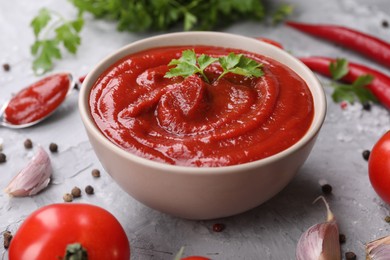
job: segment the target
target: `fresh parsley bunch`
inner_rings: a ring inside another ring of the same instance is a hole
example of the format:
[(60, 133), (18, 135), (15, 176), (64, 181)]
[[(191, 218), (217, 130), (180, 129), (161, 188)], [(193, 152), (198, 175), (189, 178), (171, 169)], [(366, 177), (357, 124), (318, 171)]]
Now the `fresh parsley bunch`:
[[(89, 13), (98, 19), (105, 19), (117, 22), (118, 31), (144, 32), (149, 31), (167, 31), (172, 29), (195, 30), (208, 30), (227, 25), (236, 21), (245, 19), (260, 20), (265, 19), (265, 8), (262, 0), (146, 0), (69, 0), (78, 10), (78, 17), (73, 20), (66, 19), (56, 12), (45, 8), (41, 9), (31, 23), (35, 37), (35, 41), (32, 46), (31, 51), (34, 57), (33, 68), (36, 74), (42, 74), (50, 70), (53, 66), (54, 60), (62, 58), (62, 52), (66, 50), (72, 54), (76, 53), (77, 49), (81, 42), (80, 32), (84, 24), (83, 13)], [(293, 6), (282, 3), (273, 15), (272, 20), (274, 24), (279, 23), (292, 12)]]
[(219, 25), (225, 25), (243, 18), (259, 20), (263, 19), (265, 14), (264, 10), (264, 6), (261, 0), (194, 0), (190, 1), (186, 0), (129, 0), (125, 1), (119, 0), (69, 0), (82, 12), (87, 12), (98, 18), (110, 19), (118, 22), (118, 30), (122, 31), (126, 30), (134, 32), (168, 30), (177, 25), (182, 24), (184, 30), (198, 29), (202, 30), (206, 30), (214, 28)]

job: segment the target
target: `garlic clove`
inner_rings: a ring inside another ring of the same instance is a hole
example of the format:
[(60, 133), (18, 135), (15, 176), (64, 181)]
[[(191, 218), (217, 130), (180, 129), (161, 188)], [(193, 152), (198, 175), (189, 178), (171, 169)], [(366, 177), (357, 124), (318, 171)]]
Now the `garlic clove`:
[(300, 238), (297, 245), (296, 254), (296, 260), (341, 260), (341, 252), (339, 240), (339, 233), (337, 224), (333, 214), (330, 210), (328, 204), (325, 199), (321, 195), (315, 202), (319, 199), (322, 198), (327, 208), (327, 221), (322, 223), (317, 224), (312, 226), (303, 233)]
[(39, 147), (37, 152), (31, 160), (11, 181), (5, 189), (5, 192), (11, 195), (16, 197), (31, 196), (36, 194), (48, 186), (53, 171), (51, 163), (49, 156), (45, 150), (41, 147)]
[(386, 236), (370, 242), (366, 245), (366, 252), (367, 260), (388, 260), (390, 255), (390, 236)]

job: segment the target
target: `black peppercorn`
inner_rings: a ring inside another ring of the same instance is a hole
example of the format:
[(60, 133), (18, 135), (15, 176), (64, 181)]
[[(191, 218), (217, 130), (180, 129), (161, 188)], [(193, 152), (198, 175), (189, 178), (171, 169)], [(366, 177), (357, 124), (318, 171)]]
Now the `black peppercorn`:
[(339, 234), (339, 242), (340, 244), (344, 244), (346, 241), (346, 236), (343, 234)]
[(30, 139), (26, 139), (24, 142), (24, 147), (27, 149), (31, 149), (33, 146), (33, 144), (31, 140)]
[(8, 249), (11, 241), (13, 237), (10, 231), (5, 231), (3, 234), (3, 236), (4, 244), (3, 244), (5, 249)]
[(364, 150), (362, 153), (363, 158), (367, 161), (368, 160), (370, 155), (370, 151), (368, 150)]
[(72, 202), (73, 200), (73, 198), (72, 194), (66, 193), (65, 195), (64, 193), (63, 200), (66, 202)]
[(49, 150), (53, 153), (59, 152), (58, 151), (58, 145), (54, 143), (50, 143), (49, 148)]
[(362, 106), (363, 110), (370, 111), (371, 109), (371, 104), (367, 102), (365, 102), (365, 104), (364, 102)]
[(85, 187), (85, 192), (90, 195), (93, 194), (94, 194), (94, 188), (90, 185), (89, 185)]
[(325, 184), (321, 186), (321, 189), (324, 194), (328, 194), (332, 193), (332, 186), (329, 184)]
[(100, 177), (100, 171), (97, 169), (93, 169), (91, 173), (93, 177), (97, 178)]
[(6, 71), (10, 71), (11, 68), (9, 64), (8, 63), (4, 63), (6, 64), (3, 64), (3, 70)]
[(2, 163), (6, 162), (6, 155), (4, 153), (0, 153), (0, 163)]
[(355, 253), (351, 252), (346, 252), (345, 254), (346, 260), (356, 260), (356, 256), (357, 257)]
[(72, 194), (73, 198), (76, 198), (81, 197), (81, 189), (77, 187), (74, 187), (71, 191), (71, 196)]
[(387, 20), (383, 20), (382, 22), (382, 26), (385, 28), (388, 28), (389, 26), (389, 24)]

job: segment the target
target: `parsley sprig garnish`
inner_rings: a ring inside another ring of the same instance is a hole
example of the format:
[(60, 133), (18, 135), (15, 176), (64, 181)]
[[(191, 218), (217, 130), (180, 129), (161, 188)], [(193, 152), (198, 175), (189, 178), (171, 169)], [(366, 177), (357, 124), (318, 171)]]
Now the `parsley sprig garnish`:
[(173, 59), (167, 66), (175, 66), (168, 71), (165, 75), (166, 78), (170, 78), (178, 76), (181, 76), (185, 78), (192, 75), (199, 74), (206, 82), (210, 83), (210, 81), (205, 74), (205, 69), (210, 65), (215, 62), (219, 62), (223, 70), (217, 80), (221, 79), (223, 77), (228, 73), (236, 74), (248, 77), (259, 77), (265, 74), (264, 73), (261, 68), (262, 64), (241, 54), (230, 53), (226, 56), (222, 56), (218, 58), (216, 58), (203, 54), (201, 54), (198, 58), (194, 50), (184, 50), (181, 57), (178, 59)]
[(62, 58), (61, 50), (64, 48), (69, 52), (73, 54), (77, 53), (77, 49), (81, 42), (79, 34), (84, 24), (84, 20), (80, 16), (74, 20), (66, 20), (58, 13), (45, 8), (42, 8), (36, 17), (32, 20), (30, 24), (34, 31), (35, 41), (31, 47), (31, 52), (34, 56), (33, 69), (36, 74), (42, 74), (52, 69), (54, 60)]
[[(374, 95), (366, 86), (370, 84), (374, 78), (371, 74), (360, 75), (352, 84), (344, 84), (337, 82), (330, 83), (334, 90), (332, 97), (335, 102), (347, 101), (352, 104), (357, 100), (363, 104), (365, 104), (371, 101), (374, 102), (378, 102), (377, 98)], [(348, 62), (345, 58), (340, 58), (335, 61), (330, 63), (329, 67), (333, 80), (337, 81), (343, 78), (349, 71), (348, 66)]]

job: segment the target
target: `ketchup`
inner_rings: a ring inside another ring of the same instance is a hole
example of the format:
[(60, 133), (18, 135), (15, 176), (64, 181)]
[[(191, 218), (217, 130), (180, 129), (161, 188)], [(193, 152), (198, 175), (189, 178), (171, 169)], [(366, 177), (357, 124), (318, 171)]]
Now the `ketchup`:
[[(286, 149), (300, 140), (310, 127), (314, 114), (313, 99), (310, 91), (304, 80), (288, 67), (276, 61), (264, 56), (235, 49), (206, 46), (173, 46), (146, 50), (126, 57), (114, 64), (99, 76), (91, 90), (89, 103), (91, 114), (98, 128), (110, 141), (133, 154), (152, 160), (170, 164), (199, 167), (214, 167), (239, 164), (254, 161), (270, 156)], [(206, 68), (205, 72), (210, 83), (205, 82), (197, 74), (185, 78), (181, 77), (165, 78), (169, 62), (180, 57), (182, 51), (187, 49), (193, 50), (199, 55), (203, 53), (215, 57), (225, 56), (231, 52), (240, 53), (263, 64), (264, 76), (257, 78), (228, 73), (223, 78), (216, 80), (223, 69), (217, 64), (213, 64)]]
[(71, 79), (69, 74), (65, 73), (58, 73), (60, 74), (55, 74), (42, 79), (35, 83), (23, 89), (14, 96), (9, 102), (4, 112), (4, 115), (7, 122), (14, 125), (28, 124), (39, 120), (53, 112), (64, 100), (70, 88)]

